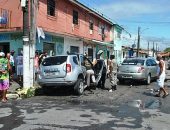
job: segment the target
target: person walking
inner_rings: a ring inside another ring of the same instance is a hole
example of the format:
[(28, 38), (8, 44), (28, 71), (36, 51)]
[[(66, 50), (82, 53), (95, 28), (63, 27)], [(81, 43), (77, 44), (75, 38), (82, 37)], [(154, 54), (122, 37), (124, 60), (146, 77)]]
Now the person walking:
[(162, 96), (164, 98), (170, 94), (165, 90), (164, 83), (164, 81), (166, 76), (165, 71), (166, 67), (165, 66), (165, 62), (163, 60), (161, 55), (157, 55), (157, 59), (159, 62), (157, 72), (157, 82), (159, 89), (159, 93), (154, 96), (159, 97), (160, 97), (162, 92), (165, 94)]
[(7, 102), (7, 98), (6, 97), (7, 91), (9, 88), (9, 75), (10, 63), (9, 59), (10, 61), (10, 58), (7, 54), (7, 58), (4, 58), (5, 54), (2, 52), (0, 52), (0, 87), (1, 95), (2, 99), (0, 100), (4, 103)]
[(115, 56), (113, 54), (112, 56), (111, 54), (110, 59), (108, 63), (109, 65), (108, 69), (109, 67), (109, 77), (111, 85), (111, 89), (108, 91), (111, 92), (114, 90), (117, 90), (117, 64), (115, 60)]

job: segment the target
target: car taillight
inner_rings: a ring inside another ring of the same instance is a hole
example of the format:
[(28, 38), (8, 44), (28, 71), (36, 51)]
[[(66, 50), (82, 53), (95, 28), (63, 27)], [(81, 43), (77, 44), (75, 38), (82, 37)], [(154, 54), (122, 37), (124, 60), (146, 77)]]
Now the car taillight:
[(66, 64), (66, 69), (67, 73), (70, 73), (71, 71), (71, 64)]
[(138, 73), (142, 73), (144, 71), (144, 67), (139, 67), (138, 72)]

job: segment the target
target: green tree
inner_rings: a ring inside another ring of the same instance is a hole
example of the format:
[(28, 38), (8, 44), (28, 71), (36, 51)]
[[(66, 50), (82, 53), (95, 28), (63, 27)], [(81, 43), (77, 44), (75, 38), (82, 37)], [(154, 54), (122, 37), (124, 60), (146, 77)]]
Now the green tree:
[(164, 52), (170, 52), (170, 47), (169, 47), (165, 49)]

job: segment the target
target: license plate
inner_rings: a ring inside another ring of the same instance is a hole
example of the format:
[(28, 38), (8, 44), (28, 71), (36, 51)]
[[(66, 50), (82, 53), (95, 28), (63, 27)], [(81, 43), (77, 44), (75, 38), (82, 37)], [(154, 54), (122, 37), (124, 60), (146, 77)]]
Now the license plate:
[(57, 72), (50, 72), (45, 74), (47, 75), (45, 76), (55, 76), (60, 74)]
[(132, 76), (122, 76), (122, 78), (132, 78)]

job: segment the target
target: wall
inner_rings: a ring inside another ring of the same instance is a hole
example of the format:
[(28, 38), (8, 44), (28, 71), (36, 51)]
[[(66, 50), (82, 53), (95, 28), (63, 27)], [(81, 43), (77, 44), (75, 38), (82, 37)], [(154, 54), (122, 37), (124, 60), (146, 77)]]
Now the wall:
[[(11, 12), (10, 23), (10, 27), (8, 31), (11, 30), (16, 29), (20, 29), (22, 26), (23, 19), (21, 18), (23, 18), (22, 13), (22, 9), (20, 5), (20, 0), (1, 0), (0, 3), (0, 8), (8, 10)], [(4, 29), (0, 29), (0, 31), (5, 31)]]
[(65, 55), (68, 50), (70, 53), (70, 46), (75, 46), (79, 47), (79, 52), (80, 54), (84, 54), (83, 45), (83, 41), (79, 41), (78, 39), (68, 38), (70, 37), (65, 37), (64, 40), (64, 53)]
[[(91, 39), (102, 40), (101, 35), (99, 35), (99, 24), (101, 25), (103, 24), (107, 26), (106, 38), (105, 41), (110, 41), (110, 33), (111, 25), (93, 15), (89, 13), (83, 9), (77, 6), (66, 0), (57, 0), (56, 5), (56, 12), (55, 10), (56, 16), (51, 16), (47, 15), (47, 0), (39, 0), (39, 6), (37, 22), (38, 22), (38, 26), (45, 28), (43, 29), (49, 32), (53, 32), (67, 35), (82, 37), (87, 39)], [(72, 22), (73, 17), (72, 15), (73, 9), (79, 12), (79, 24), (77, 25), (73, 25)], [(94, 20), (94, 27), (93, 34), (90, 34), (89, 25), (89, 20), (92, 19)]]

